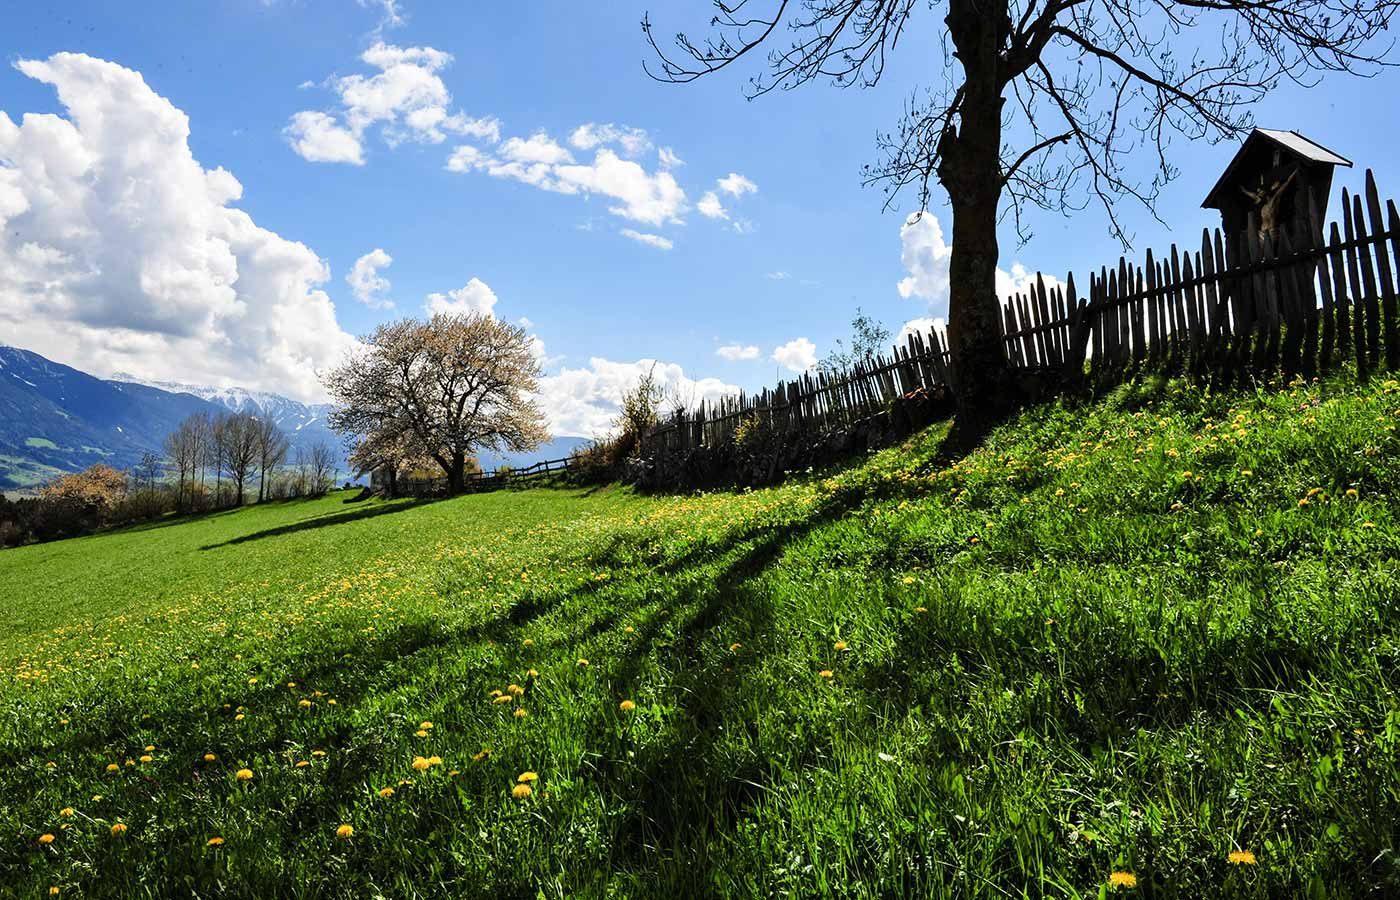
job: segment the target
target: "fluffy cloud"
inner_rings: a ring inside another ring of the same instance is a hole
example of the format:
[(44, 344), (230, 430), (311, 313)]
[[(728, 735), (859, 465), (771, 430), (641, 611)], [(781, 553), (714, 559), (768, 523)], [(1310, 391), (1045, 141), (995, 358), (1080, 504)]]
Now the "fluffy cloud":
[(125, 370), (143, 378), (247, 385), (314, 400), (323, 395), (315, 370), (333, 365), (355, 342), (336, 322), (334, 305), (320, 286), (330, 278), (326, 264), (309, 248), (258, 226), (247, 213), (231, 205), (241, 197), (242, 187), (228, 170), (203, 168), (190, 151), (188, 116), (153, 91), (138, 72), (81, 54), (59, 53), (46, 60), (21, 60), (14, 64), (21, 73), (55, 88), (67, 115), (25, 114), (18, 126), (0, 111), (0, 333), (9, 342), (99, 373)]
[[(474, 277), (463, 287), (443, 293), (430, 293), (426, 299), (424, 310), (430, 315), (440, 313), (458, 314), (475, 312), (493, 316), (493, 309), (498, 300), (493, 290), (485, 283)], [(543, 343), (538, 347), (539, 355), (543, 356)]]
[[(929, 311), (939, 318), (947, 315), (949, 300), (949, 264), (952, 247), (946, 241), (939, 221), (934, 214), (926, 211), (910, 215), (901, 228), (901, 262), (909, 274), (898, 283), (897, 290), (905, 299), (918, 298), (926, 301)], [(996, 274), (996, 289), (998, 296), (1004, 299), (1012, 293), (1025, 291), (1035, 280), (1035, 274), (1016, 261), (1009, 272), (998, 268)], [(1057, 278), (1045, 277), (1047, 290), (1060, 284)]]
[(707, 191), (697, 203), (696, 208), (700, 213), (708, 218), (723, 219), (728, 219), (729, 215), (715, 191)]
[(731, 173), (717, 182), (719, 188), (737, 198), (741, 197), (746, 193), (756, 193), (758, 189), (755, 183), (749, 179), (737, 173)]
[(658, 160), (659, 166), (663, 169), (670, 169), (677, 168), (684, 165), (684, 161), (669, 147), (661, 147), (658, 151)]
[(363, 147), (358, 137), (350, 130), (342, 126), (330, 114), (314, 111), (303, 111), (295, 114), (284, 132), (294, 151), (306, 160), (316, 162), (340, 162), (363, 166)]
[(493, 177), (514, 179), (541, 189), (564, 194), (601, 195), (618, 201), (608, 209), (615, 215), (652, 226), (679, 222), (680, 213), (686, 208), (684, 191), (669, 171), (649, 173), (637, 162), (623, 158), (607, 147), (598, 149), (591, 164), (577, 163), (569, 151), (542, 131), (526, 139), (512, 137), (488, 152), (471, 145), (458, 146), (445, 164), (449, 171), (464, 173), (478, 170)]
[(632, 229), (622, 229), (619, 233), (623, 236), (640, 243), (659, 249), (669, 251), (675, 246), (673, 241), (660, 235), (639, 232)]
[(919, 317), (905, 322), (901, 329), (895, 343), (902, 346), (912, 334), (918, 334), (925, 337), (932, 331), (937, 331), (946, 335), (946, 324), (944, 319), (940, 317)]
[(593, 357), (586, 368), (564, 368), (557, 374), (540, 378), (539, 402), (550, 423), (551, 432), (557, 436), (597, 437), (609, 431), (617, 417), (624, 392), (634, 387), (643, 375), (651, 371), (665, 394), (691, 407), (703, 401), (713, 401), (723, 396), (738, 393), (739, 388), (714, 378), (695, 380), (687, 377), (680, 365), (644, 359), (629, 363)]
[(793, 372), (801, 373), (809, 370), (815, 366), (817, 362), (815, 345), (805, 337), (799, 337), (776, 348), (771, 355), (771, 359)]
[(383, 309), (390, 309), (394, 307), (393, 301), (381, 296), (391, 288), (391, 283), (378, 272), (392, 263), (392, 257), (380, 248), (376, 248), (355, 261), (346, 279), (355, 297), (362, 303), (372, 308)]
[(760, 350), (757, 346), (736, 344), (720, 346), (716, 352), (718, 356), (729, 361), (754, 360), (760, 356)]
[(603, 145), (618, 144), (628, 156), (635, 156), (649, 149), (653, 145), (645, 129), (609, 124), (588, 123), (577, 127), (568, 140), (571, 145), (581, 150), (589, 151)]
[[(339, 119), (325, 112), (305, 111), (295, 114), (284, 132), (295, 151), (308, 161), (362, 163), (363, 139), (370, 127), (378, 127), (383, 138), (391, 147), (406, 141), (440, 144), (450, 133), (492, 142), (500, 139), (500, 122), (493, 118), (472, 118), (459, 111), (451, 112), (452, 97), (438, 73), (454, 60), (451, 54), (429, 47), (399, 47), (379, 41), (361, 55), (362, 62), (380, 71), (372, 75), (357, 74), (333, 79), (328, 83), (340, 103)], [(385, 12), (397, 14), (393, 3), (386, 3)]]

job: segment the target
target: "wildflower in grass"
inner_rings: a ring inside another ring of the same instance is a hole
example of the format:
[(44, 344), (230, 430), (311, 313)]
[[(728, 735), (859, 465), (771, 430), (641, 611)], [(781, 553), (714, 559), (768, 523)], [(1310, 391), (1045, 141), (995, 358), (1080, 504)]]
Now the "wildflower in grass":
[(207, 762), (211, 762), (216, 761), (217, 758), (215, 754), (211, 753), (206, 753), (203, 757), (203, 761)]
[(836, 641), (833, 645), (833, 649), (839, 652), (846, 651), (848, 647), (847, 643), (843, 641)]
[(832, 670), (827, 669), (819, 671), (818, 676), (824, 679), (829, 679), (833, 678), (834, 674)]
[(472, 756), (473, 762), (479, 762), (486, 758), (490, 755), (491, 751), (485, 748)]
[(309, 708), (313, 705), (311, 700), (307, 699), (301, 699), (298, 704), (299, 707), (304, 709)]
[(742, 644), (737, 642), (729, 645), (729, 652), (735, 652), (742, 648)]
[(327, 700), (328, 705), (333, 706), (337, 705), (337, 699), (331, 698)]
[(302, 760), (295, 763), (295, 768), (303, 768), (309, 766), (309, 761)]
[(428, 736), (428, 732), (424, 730), (418, 730), (415, 734), (416, 737), (421, 738), (425, 738)]
[(326, 751), (319, 749), (313, 749), (311, 752), (311, 756), (319, 758), (327, 756)]
[(384, 787), (378, 791), (378, 795), (383, 798), (387, 798), (393, 796), (395, 792), (394, 788), (390, 787)]
[(1132, 888), (1136, 887), (1137, 881), (1136, 876), (1132, 873), (1121, 871), (1115, 871), (1109, 875), (1109, 884), (1115, 887)]
[(539, 677), (539, 673), (536, 669), (532, 668), (527, 671), (527, 677), (534, 678)]
[(296, 687), (296, 683), (294, 682), (289, 682), (285, 685), (288, 689), (292, 689)]
[(130, 767), (134, 766), (136, 764), (134, 760), (130, 759), (126, 759), (124, 763), (125, 766)]
[(234, 721), (243, 721), (246, 715), (240, 713), (234, 716)]
[(258, 679), (255, 677), (250, 677), (247, 682), (250, 685), (254, 685), (258, 683)]
[(620, 702), (619, 707), (623, 711), (631, 711), (635, 709), (636, 704), (630, 700), (624, 700)]
[(526, 647), (530, 647), (534, 645), (533, 639), (527, 638), (522, 641), (522, 646)]
[(38, 838), (38, 842), (45, 845), (54, 843), (55, 837), (52, 833), (45, 833)]
[(94, 794), (91, 799), (91, 802), (100, 802), (103, 798), (103, 796), (99, 794)]
[(215, 836), (211, 838), (206, 842), (206, 846), (215, 847), (223, 845), (225, 841), (222, 837)]
[(926, 607), (919, 606), (914, 608), (913, 612), (917, 614), (923, 614), (928, 612)]
[(503, 694), (495, 698), (494, 702), (498, 704), (509, 703), (514, 701), (514, 697), (508, 694)]
[(1301, 508), (1309, 505), (1309, 501), (1306, 497), (1299, 500), (1297, 505)]
[(524, 688), (517, 684), (512, 683), (507, 687), (506, 692), (515, 696), (520, 696), (524, 694), (525, 690)]
[(1255, 865), (1257, 862), (1255, 855), (1250, 851), (1232, 851), (1227, 858), (1229, 863), (1237, 865)]
[(533, 771), (525, 771), (518, 776), (517, 781), (520, 783), (527, 783), (537, 781), (538, 777), (537, 773)]
[(57, 886), (51, 886), (48, 891), (49, 895), (53, 896), (61, 894), (61, 889)]
[(418, 771), (425, 771), (431, 767), (431, 764), (426, 757), (418, 756), (412, 762), (412, 768)]
[(127, 829), (127, 825), (123, 823), (119, 822), (111, 826), (110, 832), (113, 837), (120, 837), (126, 833)]
[(514, 716), (517, 718), (525, 718), (529, 713), (523, 708), (517, 708), (514, 712)]
[(59, 811), (59, 815), (62, 817), (70, 817), (75, 814), (75, 810), (71, 807), (65, 807)]
[(584, 658), (580, 658), (577, 662), (578, 666), (586, 667), (589, 665), (589, 661)]
[(154, 745), (148, 745), (144, 747), (144, 751), (148, 753), (152, 753), (156, 749)]
[(434, 727), (432, 721), (425, 721), (420, 724), (419, 728), (422, 730), (430, 730)]
[(138, 759), (142, 763), (149, 763), (153, 761), (153, 756), (149, 755), (143, 755)]
[(516, 799), (524, 799), (530, 797), (533, 791), (530, 785), (521, 783), (515, 786), (512, 790), (512, 796)]
[(1371, 529), (1375, 528), (1375, 523), (1368, 521), (1361, 523), (1361, 528)]
[(250, 781), (255, 777), (251, 769), (243, 768), (238, 770), (235, 774), (236, 779), (240, 781)]
[(1353, 488), (1348, 488), (1345, 492), (1345, 497), (1352, 499), (1356, 499), (1359, 495), (1357, 489)]
[(336, 837), (343, 839), (348, 839), (354, 836), (354, 830), (351, 824), (346, 823), (339, 826), (336, 831)]
[(460, 770), (452, 769), (454, 770), (449, 770), (447, 774), (450, 778), (460, 774)]
[(435, 755), (428, 758), (428, 763), (431, 765), (441, 765), (443, 761), (440, 756)]
[(630, 634), (634, 633), (634, 626), (625, 626), (623, 630), (624, 634)]

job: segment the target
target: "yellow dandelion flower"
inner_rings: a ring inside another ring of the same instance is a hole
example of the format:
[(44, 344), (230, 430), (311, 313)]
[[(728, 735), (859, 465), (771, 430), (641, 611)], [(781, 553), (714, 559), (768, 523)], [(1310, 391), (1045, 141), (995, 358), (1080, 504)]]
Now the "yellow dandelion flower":
[(537, 773), (533, 771), (525, 771), (518, 776), (517, 781), (520, 783), (525, 783), (537, 781), (538, 777)]
[(54, 842), (55, 836), (51, 833), (44, 833), (38, 839), (39, 844), (50, 844)]
[(383, 798), (387, 798), (393, 796), (395, 792), (394, 788), (390, 787), (384, 787), (378, 791), (378, 795)]
[(524, 694), (525, 689), (519, 685), (513, 683), (507, 686), (506, 692), (512, 695), (519, 696)]
[(98, 802), (102, 800), (103, 796), (99, 794), (94, 794), (92, 798), (91, 802)]
[(479, 762), (488, 757), (491, 752), (489, 749), (483, 749), (472, 756), (473, 762)]
[(527, 676), (531, 678), (535, 678), (539, 677), (539, 673), (536, 669), (532, 668), (527, 671)]
[(254, 685), (258, 683), (258, 679), (255, 677), (250, 677), (247, 682), (250, 685)]
[(106, 771), (110, 773), (119, 771), (120, 767), (117, 763), (111, 763), (106, 766)]
[(337, 705), (337, 699), (331, 698), (327, 700), (328, 705), (334, 706)]
[(52, 896), (61, 894), (61, 889), (57, 886), (50, 886), (48, 893)]
[(354, 836), (354, 830), (351, 824), (341, 824), (336, 831), (336, 837), (343, 839), (348, 839)]
[(1227, 858), (1229, 863), (1237, 865), (1254, 865), (1258, 862), (1253, 852), (1249, 851), (1232, 851)]
[(224, 838), (216, 836), (211, 838), (206, 842), (206, 846), (216, 847), (224, 844)]
[(249, 769), (243, 768), (238, 770), (235, 774), (236, 779), (240, 781), (248, 781), (254, 779), (254, 773)]
[(325, 750), (320, 749), (313, 749), (310, 754), (314, 757), (324, 757), (327, 755)]
[(125, 834), (127, 830), (127, 825), (123, 823), (119, 822), (111, 826), (110, 832), (113, 837), (119, 837)]
[(246, 715), (240, 713), (234, 716), (234, 721), (243, 721)]
[(217, 758), (215, 754), (211, 753), (207, 753), (203, 755), (203, 761), (207, 762), (211, 762), (216, 761)]
[(415, 732), (415, 736), (419, 738), (425, 738), (428, 736), (428, 732), (424, 730), (419, 730)]
[(311, 700), (307, 699), (301, 699), (298, 704), (299, 707), (304, 709), (309, 708), (313, 705)]
[(440, 756), (435, 755), (428, 758), (429, 765), (441, 765), (443, 760)]
[(1361, 523), (1361, 528), (1372, 529), (1376, 527), (1374, 523), (1369, 521)]
[(60, 810), (59, 816), (64, 817), (70, 817), (75, 814), (75, 810), (71, 807), (65, 807)]
[(309, 761), (302, 760), (295, 763), (295, 768), (303, 768), (309, 766)]
[(430, 730), (434, 727), (432, 721), (425, 721), (420, 724), (419, 728), (422, 730)]
[(742, 644), (737, 642), (729, 645), (729, 651), (734, 652), (742, 648)]
[(516, 799), (524, 799), (529, 797), (533, 791), (529, 784), (517, 784), (512, 790), (512, 796)]
[(134, 766), (136, 764), (134, 760), (130, 759), (126, 759), (124, 763), (125, 766), (130, 767)]
[(819, 671), (818, 676), (824, 679), (829, 679), (833, 678), (834, 674), (832, 670), (827, 669)]
[(1137, 879), (1135, 875), (1129, 872), (1115, 871), (1109, 875), (1109, 884), (1115, 887), (1132, 888), (1136, 887)]
[(1354, 499), (1359, 496), (1357, 489), (1353, 488), (1348, 488), (1345, 492), (1345, 496), (1349, 498)]
[(522, 646), (529, 647), (534, 645), (533, 639), (527, 638), (522, 641)]
[(508, 694), (503, 694), (495, 698), (494, 703), (501, 704), (513, 702), (514, 697)]
[(294, 682), (287, 682), (286, 685), (287, 688), (291, 689), (296, 687), (296, 683)]
[(153, 761), (153, 757), (150, 755), (143, 755), (138, 759), (142, 763), (149, 763)]
[(528, 715), (527, 711), (523, 708), (517, 708), (514, 712), (514, 716), (517, 718), (523, 718)]
[(914, 608), (914, 613), (919, 614), (927, 613), (928, 611), (926, 607), (919, 606)]
[(634, 633), (634, 626), (625, 626), (623, 630), (624, 634), (630, 634)]
[(412, 761), (412, 768), (418, 771), (425, 771), (432, 766), (431, 765), (427, 758), (419, 756)]
[(589, 661), (584, 658), (579, 658), (576, 665), (585, 667), (589, 665)]
[(148, 753), (152, 753), (156, 749), (154, 745), (148, 745), (144, 747), (144, 751)]
[(635, 709), (636, 704), (630, 700), (624, 700), (620, 702), (619, 707), (623, 711), (631, 711)]
[(846, 651), (848, 647), (847, 643), (843, 641), (836, 641), (833, 645), (833, 649), (839, 652), (842, 651)]

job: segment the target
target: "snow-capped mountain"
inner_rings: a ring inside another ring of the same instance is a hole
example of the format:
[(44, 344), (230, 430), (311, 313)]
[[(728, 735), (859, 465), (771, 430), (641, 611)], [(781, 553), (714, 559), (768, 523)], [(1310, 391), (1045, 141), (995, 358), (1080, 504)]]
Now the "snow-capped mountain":
[(127, 373), (115, 373), (108, 381), (141, 384), (168, 392), (189, 394), (232, 411), (253, 413), (261, 417), (270, 417), (290, 438), (310, 427), (323, 436), (328, 432), (325, 423), (331, 404), (308, 404), (273, 393), (251, 390), (241, 387), (218, 388), (137, 378)]

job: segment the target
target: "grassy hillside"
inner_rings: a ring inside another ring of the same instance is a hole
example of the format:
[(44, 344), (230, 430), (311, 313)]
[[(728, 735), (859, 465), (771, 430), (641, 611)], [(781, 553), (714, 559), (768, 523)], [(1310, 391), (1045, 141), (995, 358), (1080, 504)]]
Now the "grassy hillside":
[(1038, 409), (999, 431), (984, 449), (947, 468), (934, 463), (939, 429), (849, 467), (758, 492), (644, 499), (617, 490), (502, 493), (431, 503), (344, 503), (345, 495), (0, 553), (0, 881), (21, 895), (267, 897), (851, 896), (1094, 897), (1117, 891), (1167, 897), (1393, 897), (1400, 893), (1400, 586), (1397, 582), (1400, 385), (1335, 383), (1217, 398), (1177, 385), (1137, 386), (1092, 409)]

